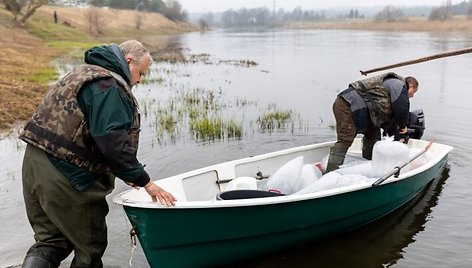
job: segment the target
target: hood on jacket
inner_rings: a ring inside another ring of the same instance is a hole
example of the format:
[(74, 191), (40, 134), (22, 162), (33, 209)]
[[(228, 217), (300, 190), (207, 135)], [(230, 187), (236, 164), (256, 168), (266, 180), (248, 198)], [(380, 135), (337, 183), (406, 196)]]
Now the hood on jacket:
[(85, 63), (90, 64), (97, 65), (114, 72), (118, 74), (130, 85), (131, 77), (129, 67), (123, 54), (119, 48), (115, 43), (110, 45), (105, 45), (93, 47), (84, 53), (84, 59)]

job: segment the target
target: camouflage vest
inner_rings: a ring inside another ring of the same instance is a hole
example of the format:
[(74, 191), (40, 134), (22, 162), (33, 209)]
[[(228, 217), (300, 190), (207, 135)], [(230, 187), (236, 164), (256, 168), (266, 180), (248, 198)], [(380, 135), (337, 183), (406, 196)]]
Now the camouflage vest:
[(49, 153), (58, 158), (69, 162), (93, 172), (105, 173), (111, 171), (105, 164), (90, 136), (86, 120), (78, 104), (77, 95), (79, 91), (85, 83), (99, 79), (113, 77), (118, 83), (132, 104), (134, 111), (134, 117), (131, 129), (129, 131), (132, 146), (137, 149), (139, 140), (139, 134), (140, 124), (137, 101), (132, 94), (131, 89), (121, 76), (104, 68), (94, 65), (82, 65), (67, 74), (63, 79), (52, 85), (36, 111), (26, 125), (20, 136), (22, 140), (39, 148)]
[(404, 81), (404, 78), (394, 73), (390, 72), (382, 75), (372, 77), (354, 82), (349, 85), (349, 86), (354, 88), (363, 99), (365, 102), (369, 112), (372, 123), (374, 127), (379, 128), (383, 126), (387, 122), (391, 119), (392, 114), (391, 105), (390, 94), (384, 87), (383, 83), (385, 79), (390, 78), (396, 78)]

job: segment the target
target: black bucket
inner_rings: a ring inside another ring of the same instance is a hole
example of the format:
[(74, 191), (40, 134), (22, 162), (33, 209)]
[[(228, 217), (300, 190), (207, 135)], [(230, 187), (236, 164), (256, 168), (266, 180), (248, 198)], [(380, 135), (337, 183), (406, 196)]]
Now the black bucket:
[(283, 194), (279, 193), (266, 191), (258, 190), (230, 190), (232, 191), (227, 191), (219, 193), (216, 197), (217, 200), (230, 200), (243, 199), (260, 198), (269, 197), (280, 196), (284, 196)]

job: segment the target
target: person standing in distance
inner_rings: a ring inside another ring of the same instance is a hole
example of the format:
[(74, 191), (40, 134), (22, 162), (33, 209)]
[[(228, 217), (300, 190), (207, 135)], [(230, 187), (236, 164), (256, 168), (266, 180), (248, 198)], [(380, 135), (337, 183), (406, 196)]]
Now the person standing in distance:
[(149, 52), (138, 40), (128, 40), (119, 45), (113, 44), (94, 47), (84, 53), (84, 64), (75, 68), (50, 88), (30, 120), (26, 124), (20, 136), (27, 144), (22, 167), (23, 195), (28, 218), (33, 230), (36, 243), (29, 248), (22, 267), (58, 267), (63, 260), (74, 251), (71, 267), (103, 267), (102, 257), (107, 246), (107, 228), (105, 218), (109, 210), (105, 197), (113, 190), (115, 176), (134, 187), (144, 187), (154, 202), (158, 201), (168, 206), (173, 206), (176, 200), (174, 196), (155, 184), (137, 159), (140, 125), (140, 119), (137, 102), (131, 90), (147, 72), (152, 59)]

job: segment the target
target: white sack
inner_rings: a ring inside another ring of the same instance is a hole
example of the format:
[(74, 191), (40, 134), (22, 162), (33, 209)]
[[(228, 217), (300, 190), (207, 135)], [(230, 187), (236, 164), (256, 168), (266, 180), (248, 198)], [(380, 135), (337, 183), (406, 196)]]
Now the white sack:
[(373, 148), (372, 161), (372, 176), (376, 177), (380, 177), (391, 171), (394, 167), (402, 165), (409, 161), (409, 150), (406, 144), (397, 141), (387, 140), (382, 140), (377, 142), (376, 142)]
[(281, 167), (273, 174), (269, 177), (266, 186), (266, 190), (273, 191), (277, 191), (283, 194), (291, 194), (295, 192), (296, 185), (301, 173), (304, 159), (302, 155), (299, 157), (295, 158), (286, 163)]
[(356, 174), (368, 177), (373, 177), (372, 174), (372, 161), (367, 160), (359, 164), (343, 167), (342, 167), (335, 171), (343, 175)]
[(296, 182), (293, 192), (296, 192), (306, 187), (311, 184), (322, 176), (321, 172), (318, 168), (311, 164), (306, 164), (304, 165), (303, 165), (301, 173), (299, 177)]
[[(427, 151), (414, 160), (407, 166), (407, 171), (412, 170), (424, 165), (428, 162), (429, 152)], [(421, 152), (421, 150), (416, 148), (411, 148), (409, 154), (410, 159), (411, 159), (419, 153)]]
[(343, 175), (335, 171), (333, 171), (326, 174), (319, 179), (314, 182), (307, 187), (295, 193), (296, 194), (305, 194), (336, 188), (354, 185), (372, 181), (373, 179), (362, 175), (356, 174), (351, 174)]

